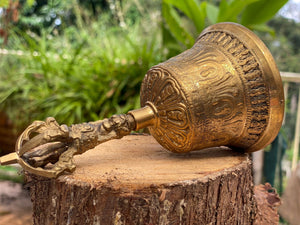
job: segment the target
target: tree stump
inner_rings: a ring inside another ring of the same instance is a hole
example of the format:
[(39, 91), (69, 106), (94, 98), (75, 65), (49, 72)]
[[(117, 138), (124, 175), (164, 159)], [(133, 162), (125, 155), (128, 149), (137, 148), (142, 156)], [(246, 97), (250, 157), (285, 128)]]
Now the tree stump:
[(94, 149), (75, 157), (76, 171), (72, 174), (62, 176), (57, 179), (48, 179), (30, 175), (31, 196), (33, 203), (33, 218), (34, 224), (99, 224), (104, 225), (165, 224), (253, 224), (256, 211), (256, 204), (253, 193), (253, 184), (251, 172), (251, 163), (247, 154), (235, 152), (225, 147), (212, 148), (183, 154), (177, 154), (166, 151), (150, 136), (139, 135), (131, 135), (119, 140), (115, 140), (99, 145)]

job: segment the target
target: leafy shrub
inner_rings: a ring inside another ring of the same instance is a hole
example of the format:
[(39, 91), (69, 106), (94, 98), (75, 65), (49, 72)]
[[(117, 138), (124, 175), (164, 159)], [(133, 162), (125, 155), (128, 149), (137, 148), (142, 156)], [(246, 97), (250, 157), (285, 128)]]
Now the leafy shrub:
[(209, 1), (187, 0), (183, 1), (173, 0), (162, 0), (163, 32), (163, 46), (167, 48), (170, 56), (177, 54), (183, 50), (192, 46), (196, 38), (205, 26), (221, 22), (234, 22), (242, 24), (250, 29), (267, 32), (274, 33), (272, 29), (265, 24), (269, 20), (274, 16), (277, 12), (288, 0), (276, 0), (272, 1), (266, 0), (221, 0), (217, 5), (216, 1)]
[(53, 116), (61, 123), (71, 124), (86, 121), (97, 120), (115, 113), (124, 113), (131, 109), (139, 107), (139, 91), (141, 82), (148, 69), (161, 61), (159, 33), (151, 32), (151, 36), (143, 33), (142, 24), (138, 23), (126, 29), (115, 27), (106, 26), (107, 17), (102, 16), (99, 21), (92, 22), (87, 26), (81, 29), (70, 27), (64, 30), (62, 34), (57, 35), (51, 30), (43, 30), (41, 36), (31, 33), (17, 32), (9, 38), (14, 49), (21, 50), (21, 54), (9, 54), (1, 56), (0, 67), (0, 109), (6, 111), (14, 122), (19, 126), (27, 125), (33, 120), (39, 119), (43, 120), (49, 116)]

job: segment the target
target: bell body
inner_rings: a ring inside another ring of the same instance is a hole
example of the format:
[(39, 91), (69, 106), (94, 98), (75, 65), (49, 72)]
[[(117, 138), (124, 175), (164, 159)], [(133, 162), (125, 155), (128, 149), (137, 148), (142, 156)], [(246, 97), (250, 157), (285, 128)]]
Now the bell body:
[(279, 72), (271, 54), (261, 40), (253, 33), (243, 26), (232, 23), (221, 23), (209, 27), (202, 32), (192, 48), (150, 69), (144, 78), (141, 89), (141, 106), (150, 106), (155, 115), (155, 122), (149, 127), (150, 132), (161, 145), (174, 152), (185, 152), (215, 146), (228, 146), (244, 150), (249, 152), (259, 150), (269, 144), (276, 136), (281, 126), (284, 112), (284, 100), (282, 84)]

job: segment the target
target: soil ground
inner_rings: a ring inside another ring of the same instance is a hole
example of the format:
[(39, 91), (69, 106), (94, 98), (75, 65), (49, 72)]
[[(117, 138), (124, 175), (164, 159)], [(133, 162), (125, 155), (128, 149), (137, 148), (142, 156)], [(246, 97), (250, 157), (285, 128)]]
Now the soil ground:
[(14, 183), (10, 181), (0, 181), (0, 224), (5, 225), (32, 225), (32, 204), (30, 200), (29, 192), (23, 185), (18, 183)]

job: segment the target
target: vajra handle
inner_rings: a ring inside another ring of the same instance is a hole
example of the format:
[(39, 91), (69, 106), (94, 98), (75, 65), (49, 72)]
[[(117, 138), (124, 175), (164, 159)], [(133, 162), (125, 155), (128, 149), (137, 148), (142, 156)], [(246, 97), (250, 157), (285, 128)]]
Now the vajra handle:
[(73, 172), (76, 168), (73, 162), (73, 156), (84, 152), (104, 142), (114, 139), (119, 139), (135, 130), (138, 130), (148, 126), (154, 126), (157, 122), (157, 117), (154, 108), (149, 104), (142, 108), (128, 112), (128, 114), (115, 115), (107, 119), (99, 121), (71, 125), (69, 128), (67, 125), (59, 125), (54, 118), (50, 117), (43, 121), (34, 121), (31, 125), (27, 127), (17, 140), (15, 152), (0, 158), (0, 165), (6, 165), (14, 163), (19, 163), (25, 170), (34, 174), (51, 178), (55, 178), (65, 172)]

